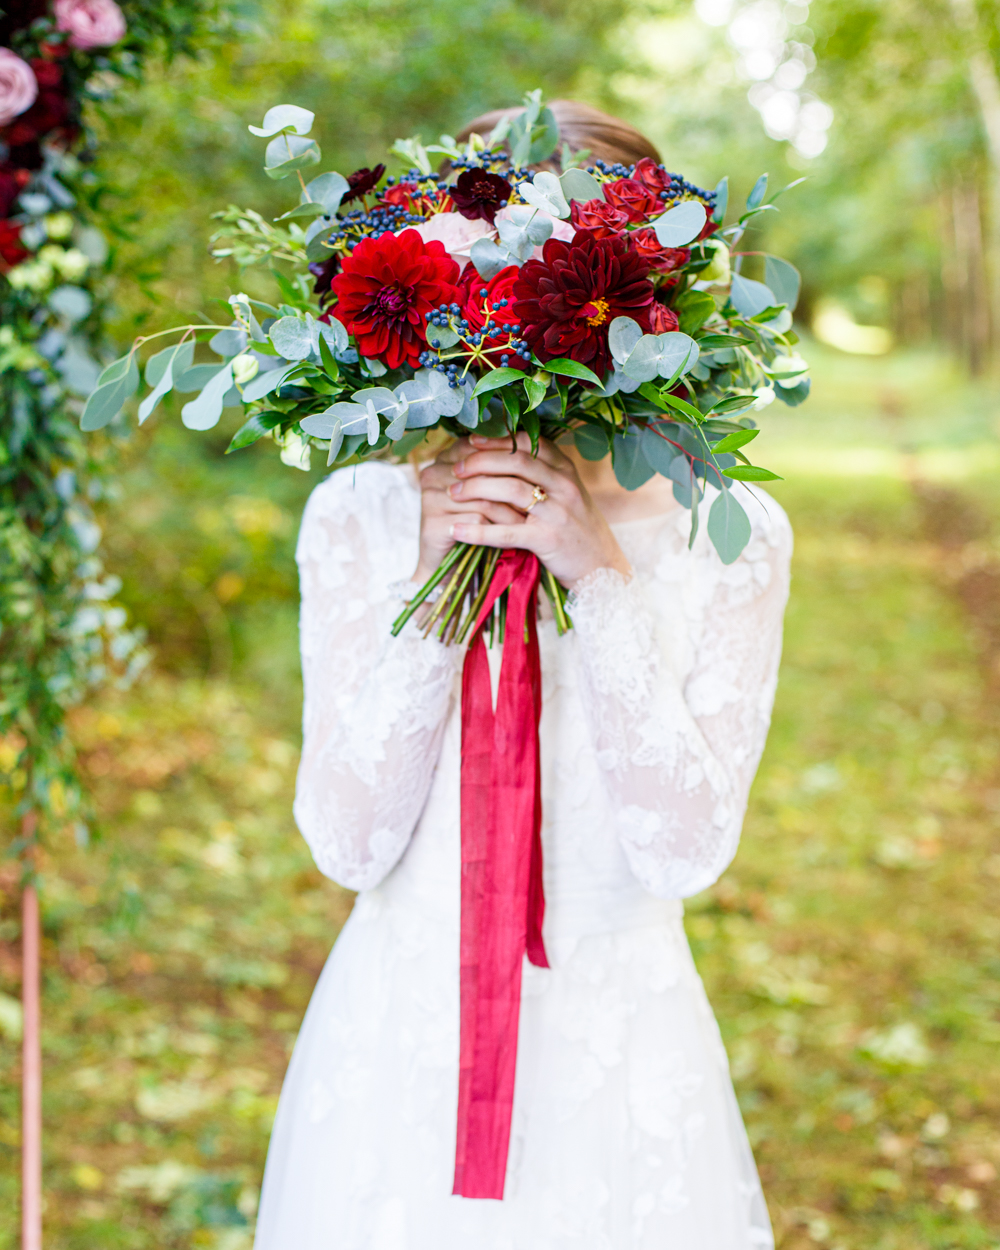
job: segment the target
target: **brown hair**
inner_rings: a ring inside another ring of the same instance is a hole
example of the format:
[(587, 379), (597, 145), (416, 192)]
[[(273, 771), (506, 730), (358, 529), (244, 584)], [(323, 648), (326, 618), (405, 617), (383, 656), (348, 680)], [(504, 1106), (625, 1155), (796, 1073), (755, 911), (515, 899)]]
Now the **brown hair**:
[[(611, 163), (634, 164), (645, 156), (660, 164), (660, 154), (651, 142), (634, 127), (591, 106), (578, 101), (557, 99), (548, 104), (556, 118), (560, 133), (560, 144), (567, 143), (571, 151), (589, 149), (591, 159), (599, 159)], [(476, 118), (463, 127), (456, 137), (459, 143), (467, 142), (471, 134), (476, 133), (486, 139), (503, 117), (512, 117), (521, 112), (519, 107), (491, 111)], [(542, 165), (561, 169), (558, 153)]]

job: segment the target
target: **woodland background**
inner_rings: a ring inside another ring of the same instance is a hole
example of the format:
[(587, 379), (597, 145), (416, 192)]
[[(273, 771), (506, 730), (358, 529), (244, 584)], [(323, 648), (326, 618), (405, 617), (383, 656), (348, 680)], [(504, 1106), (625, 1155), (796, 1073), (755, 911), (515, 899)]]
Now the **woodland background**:
[[(373, 164), (393, 138), (418, 132), (427, 140), (534, 87), (583, 98), (633, 120), (660, 145), (667, 166), (708, 187), (728, 171), (738, 197), (767, 169), (774, 187), (808, 173), (750, 245), (789, 256), (806, 276), (799, 326), (814, 366), (814, 396), (802, 409), (764, 412), (761, 461), (786, 477), (773, 491), (792, 516), (797, 542), (782, 683), (739, 859), (718, 885), (688, 905), (688, 933), (721, 1023), (782, 1249), (933, 1250), (1000, 1247), (1000, 920), (993, 902), (1000, 882), (1000, 407), (996, 390), (1000, 321), (1000, 5), (988, 0), (818, 0), (812, 3), (646, 0), (249, 0), (199, 60), (174, 62), (93, 121), (115, 189), (117, 339), (214, 309), (212, 298), (254, 284), (209, 259), (210, 213), (236, 202), (275, 216), (288, 196), (260, 174), (260, 145), (245, 129), (275, 102), (315, 109), (327, 168)], [(88, 846), (56, 845), (44, 865), (47, 1244), (55, 1250), (248, 1249), (270, 1121), (302, 1010), (352, 899), (316, 872), (290, 818), (300, 713), (293, 544), (302, 503), (321, 475), (284, 468), (260, 445), (223, 461), (230, 428), (193, 436), (168, 407), (142, 430), (114, 429), (121, 472), (101, 509), (106, 563), (155, 657), (147, 676), (129, 692), (107, 693), (71, 716), (98, 814)], [(18, 876), (13, 864), (0, 868), (0, 1250), (16, 1245), (18, 1161)]]

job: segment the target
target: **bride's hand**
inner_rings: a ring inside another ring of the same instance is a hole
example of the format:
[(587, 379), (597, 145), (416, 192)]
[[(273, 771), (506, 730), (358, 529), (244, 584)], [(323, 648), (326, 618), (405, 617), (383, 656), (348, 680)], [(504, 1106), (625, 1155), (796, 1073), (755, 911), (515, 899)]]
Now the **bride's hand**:
[(421, 501), (421, 517), (419, 563), (412, 580), (421, 584), (429, 578), (458, 538), (451, 532), (455, 522), (460, 520), (479, 525), (514, 525), (524, 523), (524, 514), (504, 503), (470, 498), (452, 498), (448, 489), (457, 482), (453, 471), (456, 463), (467, 458), (474, 450), (468, 438), (462, 438), (448, 448), (420, 473)]
[[(450, 451), (446, 472), (453, 476), (447, 492), (453, 505), (463, 505), (469, 512), (445, 517), (452, 540), (494, 547), (513, 547), (531, 550), (562, 584), (570, 590), (582, 578), (601, 567), (613, 568), (628, 577), (631, 568), (607, 522), (587, 493), (571, 460), (551, 442), (541, 441), (537, 457), (532, 457), (527, 433), (517, 434), (517, 452), (512, 452), (510, 438), (490, 439), (474, 435), (457, 443)], [(544, 496), (539, 500), (535, 489), (540, 489)], [(491, 510), (504, 509), (502, 515)]]

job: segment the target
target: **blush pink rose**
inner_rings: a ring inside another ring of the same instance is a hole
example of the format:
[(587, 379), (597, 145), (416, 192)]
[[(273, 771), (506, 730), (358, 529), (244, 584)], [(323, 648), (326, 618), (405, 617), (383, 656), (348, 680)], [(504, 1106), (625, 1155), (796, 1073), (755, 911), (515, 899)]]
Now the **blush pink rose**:
[(442, 212), (434, 215), (424, 222), (405, 228), (415, 230), (426, 243), (436, 240), (441, 242), (448, 254), (456, 263), (461, 271), (470, 259), (470, 249), (478, 239), (491, 236), (494, 232), (489, 222), (481, 219), (469, 220), (458, 213)]
[(28, 64), (9, 49), (0, 47), (0, 126), (6, 126), (16, 117), (26, 111), (36, 100), (38, 93), (38, 86), (34, 73)]
[(57, 30), (70, 33), (69, 44), (80, 50), (111, 46), (119, 42), (125, 35), (127, 27), (122, 11), (113, 0), (55, 0), (54, 8)]

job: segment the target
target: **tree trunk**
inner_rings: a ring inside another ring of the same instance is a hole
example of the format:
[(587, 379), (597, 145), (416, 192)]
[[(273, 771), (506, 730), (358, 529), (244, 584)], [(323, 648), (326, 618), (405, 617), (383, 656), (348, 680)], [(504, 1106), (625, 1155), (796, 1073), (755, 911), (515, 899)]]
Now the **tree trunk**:
[[(42, 1250), (42, 1075), (40, 1029), (40, 922), (38, 896), (35, 884), (27, 884), (22, 893), (22, 994), (23, 1016), (22, 1101), (22, 1250)], [(24, 840), (33, 839), (36, 818), (32, 812), (23, 820)]]
[(988, 278), (992, 329), (990, 340), (995, 355), (1000, 344), (1000, 77), (981, 31), (973, 0), (951, 0), (952, 8), (959, 26), (969, 33), (968, 73), (980, 110), (990, 168), (987, 243)]

